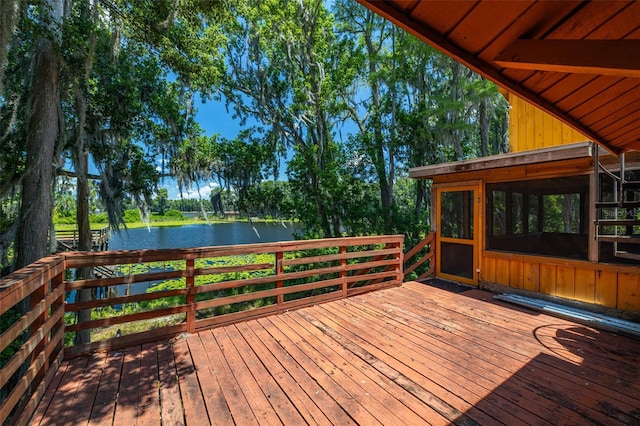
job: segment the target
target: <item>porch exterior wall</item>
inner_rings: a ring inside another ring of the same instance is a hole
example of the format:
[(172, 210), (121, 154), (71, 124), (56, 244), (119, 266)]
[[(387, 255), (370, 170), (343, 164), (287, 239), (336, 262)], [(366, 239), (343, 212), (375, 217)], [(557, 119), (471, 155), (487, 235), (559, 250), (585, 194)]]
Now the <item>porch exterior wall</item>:
[(508, 253), (482, 250), (481, 260), (480, 287), (492, 289), (491, 284), (548, 296), (555, 296), (572, 301), (585, 303), (616, 311), (617, 316), (621, 316), (636, 320), (640, 319), (640, 267), (634, 266), (606, 264), (593, 262), (514, 253)]

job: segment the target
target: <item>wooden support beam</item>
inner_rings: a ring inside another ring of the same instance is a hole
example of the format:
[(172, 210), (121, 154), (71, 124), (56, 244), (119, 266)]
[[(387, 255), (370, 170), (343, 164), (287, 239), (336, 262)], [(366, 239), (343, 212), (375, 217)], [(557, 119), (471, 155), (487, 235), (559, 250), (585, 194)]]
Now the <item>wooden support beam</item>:
[[(64, 176), (73, 178), (77, 178), (78, 174), (74, 171), (66, 170), (62, 169), (58, 169), (57, 171), (57, 175), (60, 176)], [(102, 180), (102, 177), (99, 175), (91, 174), (87, 174), (87, 178), (91, 180)]]
[(600, 75), (640, 78), (640, 39), (606, 40), (594, 40), (580, 39), (572, 40), (544, 39), (528, 40), (520, 39), (515, 41), (503, 51), (497, 55), (493, 62), (505, 68)]

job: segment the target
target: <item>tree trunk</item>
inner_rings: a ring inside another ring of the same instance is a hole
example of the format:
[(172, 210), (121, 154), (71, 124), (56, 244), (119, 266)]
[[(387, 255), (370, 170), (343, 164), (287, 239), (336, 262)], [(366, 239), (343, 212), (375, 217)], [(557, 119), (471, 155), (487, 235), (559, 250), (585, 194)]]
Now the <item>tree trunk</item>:
[[(95, 31), (91, 31), (89, 41), (89, 47), (84, 66), (82, 70), (83, 74), (75, 77), (73, 81), (73, 88), (76, 114), (78, 119), (72, 156), (76, 173), (76, 220), (78, 228), (78, 251), (92, 251), (93, 247), (89, 216), (89, 156), (87, 144), (88, 140), (86, 129), (87, 113), (87, 106), (86, 85), (91, 75), (95, 51), (96, 37)], [(75, 344), (82, 344), (91, 342), (90, 330), (81, 330), (76, 333)], [(76, 302), (84, 302), (92, 300), (92, 289), (82, 289), (77, 292)], [(93, 279), (93, 268), (79, 268), (76, 272), (76, 279)], [(78, 323), (86, 322), (91, 320), (91, 310), (83, 310), (78, 312), (77, 317)], [(81, 13), (87, 18), (95, 18), (96, 11), (94, 2), (91, 9), (86, 4)]]
[(51, 40), (41, 37), (36, 43), (34, 63), (31, 110), (26, 152), (26, 169), (22, 184), (22, 200), (16, 238), (16, 268), (25, 266), (47, 255), (48, 251), (48, 239), (53, 199), (52, 193), (53, 165), (55, 148), (60, 134), (59, 111), (59, 82), (60, 60), (59, 55)]
[[(89, 215), (89, 182), (87, 177), (88, 171), (88, 153), (84, 151), (83, 144), (78, 143), (80, 151), (75, 165), (77, 174), (77, 207), (76, 216), (78, 227), (78, 251), (92, 251), (92, 242)], [(75, 340), (75, 344), (90, 343), (90, 330), (81, 330), (76, 333)], [(84, 302), (92, 300), (92, 293), (91, 289), (82, 289), (77, 292), (76, 302)], [(93, 273), (92, 268), (78, 268), (76, 279), (89, 279), (93, 277)], [(78, 323), (85, 322), (91, 320), (91, 310), (83, 310), (78, 312)]]
[(458, 123), (459, 117), (458, 103), (462, 97), (461, 83), (462, 85), (462, 65), (453, 59), (448, 59), (451, 66), (451, 88), (450, 86), (451, 99), (453, 106), (449, 111), (447, 117), (447, 123), (451, 128), (449, 131), (449, 136), (454, 149), (454, 156), (453, 161), (461, 160), (463, 154), (460, 131), (453, 127)]

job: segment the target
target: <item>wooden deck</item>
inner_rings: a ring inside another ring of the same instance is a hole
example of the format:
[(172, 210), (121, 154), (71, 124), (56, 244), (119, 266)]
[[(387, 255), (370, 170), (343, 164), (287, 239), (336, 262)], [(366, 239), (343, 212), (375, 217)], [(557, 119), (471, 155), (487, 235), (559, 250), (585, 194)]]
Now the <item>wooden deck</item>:
[(489, 293), (473, 289), (459, 294), (413, 282), (394, 288), (228, 326), (126, 350), (75, 359), (63, 364), (32, 419), (32, 424), (168, 424), (293, 424), (437, 425), (550, 424), (640, 424), (640, 342), (494, 301)]

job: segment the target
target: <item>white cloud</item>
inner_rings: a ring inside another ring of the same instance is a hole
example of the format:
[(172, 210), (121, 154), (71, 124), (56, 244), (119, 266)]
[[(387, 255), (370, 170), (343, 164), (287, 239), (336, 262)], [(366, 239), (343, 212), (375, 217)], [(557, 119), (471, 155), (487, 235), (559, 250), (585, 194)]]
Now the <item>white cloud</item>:
[[(199, 187), (195, 186), (195, 185), (188, 189), (183, 189), (182, 198), (191, 199), (199, 199), (197, 198), (208, 199), (210, 196), (211, 192), (220, 186), (216, 182), (211, 182), (206, 185), (200, 185)], [(180, 194), (180, 192), (177, 193)]]

